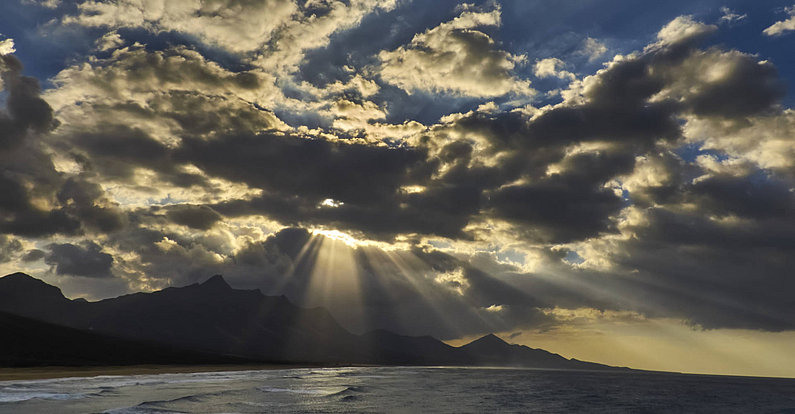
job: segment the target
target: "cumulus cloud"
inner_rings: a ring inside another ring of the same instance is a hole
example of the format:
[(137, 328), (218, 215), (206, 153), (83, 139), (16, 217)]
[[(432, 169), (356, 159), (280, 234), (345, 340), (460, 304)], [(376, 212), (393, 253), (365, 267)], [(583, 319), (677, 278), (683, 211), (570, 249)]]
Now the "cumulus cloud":
[(4, 55), (8, 54), (15, 53), (15, 44), (13, 39), (5, 39), (1, 41), (0, 42), (0, 55)]
[(143, 29), (156, 34), (181, 33), (196, 37), (206, 44), (236, 53), (249, 54), (249, 59), (262, 68), (276, 72), (293, 72), (303, 59), (305, 51), (325, 46), (332, 34), (357, 26), (366, 15), (379, 10), (392, 10), (396, 5), (396, 0), (311, 1), (279, 0), (217, 0), (201, 2), (172, 2), (141, 0), (99, 1), (90, 0), (77, 3), (77, 14), (64, 16), (61, 20), (62, 24), (113, 29), (130, 28)]
[(415, 91), (438, 92), (477, 97), (494, 97), (512, 93), (529, 96), (535, 93), (527, 81), (517, 78), (512, 72), (516, 65), (524, 63), (525, 57), (508, 53), (499, 49), (497, 43), (488, 35), (476, 29), (482, 27), (497, 26), (501, 24), (500, 8), (489, 11), (466, 10), (454, 19), (416, 35), (409, 44), (392, 51), (383, 51), (378, 55), (382, 63), (378, 70), (380, 75), (384, 80), (409, 92)]
[(657, 37), (658, 41), (656, 46), (670, 46), (678, 43), (692, 41), (697, 41), (714, 32), (717, 30), (717, 26), (711, 25), (696, 21), (690, 16), (679, 16), (665, 26), (658, 32)]
[(95, 42), (95, 46), (96, 50), (102, 52), (106, 52), (123, 46), (125, 42), (118, 33), (117, 31), (112, 31), (107, 33), (100, 38)]
[(576, 79), (576, 75), (570, 72), (563, 70), (566, 66), (565, 62), (557, 58), (546, 58), (535, 62), (534, 69), (534, 75), (540, 78), (549, 77), (557, 77), (561, 79), (567, 79), (572, 80)]
[(332, 35), (358, 26), (365, 17), (375, 12), (393, 10), (397, 5), (397, 0), (353, 0), (349, 1), (312, 1), (304, 3), (300, 11), (280, 27), (273, 40), (259, 55), (254, 61), (259, 67), (279, 73), (292, 73), (302, 62), (306, 51), (323, 47), (328, 44)]
[(791, 132), (795, 129), (795, 115), (791, 109), (786, 109), (780, 113), (752, 118), (746, 122), (738, 125), (725, 125), (721, 123), (708, 120), (691, 120), (687, 123), (685, 131), (689, 139), (696, 142), (704, 142), (704, 148), (721, 151), (735, 157), (751, 161), (761, 167), (789, 175), (793, 174), (795, 166), (795, 141)]
[(763, 33), (768, 36), (779, 36), (791, 31), (795, 30), (795, 6), (784, 8), (784, 11), (790, 15), (790, 18), (782, 21), (778, 21), (769, 27), (764, 30)]
[(119, 1), (84, 1), (77, 5), (78, 14), (63, 18), (64, 23), (91, 27), (124, 28), (145, 28), (156, 33), (171, 31), (182, 32), (196, 36), (211, 44), (217, 45), (231, 50), (244, 52), (257, 49), (271, 38), (272, 33), (296, 12), (298, 7), (295, 2), (288, 0), (225, 0), (205, 2), (176, 2), (131, 0)]

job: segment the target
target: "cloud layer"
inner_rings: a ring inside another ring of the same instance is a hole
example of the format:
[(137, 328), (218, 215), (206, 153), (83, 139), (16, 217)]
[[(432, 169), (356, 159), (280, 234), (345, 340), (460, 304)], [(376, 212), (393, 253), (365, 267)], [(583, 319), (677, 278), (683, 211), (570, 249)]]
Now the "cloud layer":
[[(786, 104), (787, 86), (775, 64), (751, 52), (708, 43), (722, 28), (689, 16), (674, 16), (642, 43), (617, 53), (610, 42), (585, 35), (570, 41), (568, 54), (525, 53), (519, 43), (500, 40), (506, 17), (500, 5), (460, 5), (415, 24), (405, 23), (406, 4), (392, 1), (331, 1), (233, 0), (179, 3), (124, 0), (51, 3), (60, 16), (41, 30), (73, 30), (87, 38), (85, 56), (62, 67), (43, 90), (14, 54), (20, 47), (8, 38), (0, 43), (2, 85), (0, 125), (0, 227), (0, 265), (51, 279), (71, 294), (91, 298), (192, 283), (221, 272), (233, 285), (287, 296), (304, 306), (327, 306), (348, 327), (359, 332), (379, 328), (449, 339), (495, 331), (550, 329), (570, 323), (563, 311), (604, 310), (634, 318), (674, 318), (705, 328), (737, 328), (776, 331), (795, 329), (792, 270), (795, 244), (795, 114)], [(345, 36), (385, 24), (392, 33), (367, 42)], [(788, 20), (767, 28), (766, 35), (784, 34)]]

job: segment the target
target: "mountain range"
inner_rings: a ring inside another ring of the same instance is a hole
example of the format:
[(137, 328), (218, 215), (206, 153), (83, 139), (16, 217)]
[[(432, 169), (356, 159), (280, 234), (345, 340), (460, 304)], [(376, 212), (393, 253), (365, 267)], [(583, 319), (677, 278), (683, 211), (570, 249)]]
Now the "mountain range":
[(0, 278), (0, 330), (4, 338), (0, 343), (0, 366), (68, 365), (194, 364), (263, 362), (276, 363), (489, 366), (600, 370), (621, 368), (569, 359), (544, 350), (510, 344), (491, 334), (460, 347), (454, 347), (429, 336), (414, 337), (378, 330), (359, 335), (347, 332), (325, 308), (306, 309), (293, 305), (285, 296), (265, 296), (258, 290), (237, 290), (229, 286), (222, 276), (215, 276), (201, 284), (168, 288), (150, 293), (137, 293), (94, 302), (67, 299), (58, 288), (23, 273), (16, 273)]

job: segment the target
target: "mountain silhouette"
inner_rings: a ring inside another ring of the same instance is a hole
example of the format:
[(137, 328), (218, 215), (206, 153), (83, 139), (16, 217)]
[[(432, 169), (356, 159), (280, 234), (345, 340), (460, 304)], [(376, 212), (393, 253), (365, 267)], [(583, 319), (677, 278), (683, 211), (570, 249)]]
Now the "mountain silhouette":
[(173, 365), (244, 364), (263, 362), (246, 358), (208, 353), (149, 342), (124, 339), (108, 335), (61, 326), (6, 313), (0, 311), (0, 329), (3, 333), (3, 338), (0, 342), (0, 366), (7, 367), (48, 366), (93, 366), (150, 364)]
[(505, 366), (559, 369), (604, 369), (604, 365), (599, 364), (567, 359), (561, 356), (542, 349), (535, 349), (523, 345), (509, 344), (493, 334), (489, 334), (459, 348), (463, 352), (467, 354), (471, 365), (492, 366)]
[[(3, 333), (12, 336), (24, 331), (27, 323), (37, 332), (53, 331), (53, 336), (63, 337), (67, 328), (75, 335), (82, 335), (89, 344), (109, 338), (125, 342), (127, 347), (159, 347), (154, 354), (166, 356), (175, 349), (192, 350), (191, 358), (212, 356), (274, 362), (307, 363), (356, 363), (398, 365), (441, 365), (508, 366), (565, 369), (615, 369), (608, 366), (572, 360), (543, 350), (509, 344), (494, 335), (488, 335), (461, 347), (453, 347), (429, 336), (413, 337), (400, 335), (384, 330), (378, 330), (359, 335), (347, 332), (325, 308), (304, 309), (294, 305), (284, 296), (265, 296), (258, 290), (234, 290), (219, 274), (202, 283), (181, 287), (172, 287), (149, 293), (137, 293), (95, 302), (67, 299), (58, 288), (22, 273), (16, 273), (0, 278), (0, 311), (29, 319), (14, 320)], [(46, 355), (46, 350), (37, 342), (41, 355)], [(100, 360), (102, 352), (98, 347), (97, 353)], [(129, 364), (137, 358), (131, 355)]]

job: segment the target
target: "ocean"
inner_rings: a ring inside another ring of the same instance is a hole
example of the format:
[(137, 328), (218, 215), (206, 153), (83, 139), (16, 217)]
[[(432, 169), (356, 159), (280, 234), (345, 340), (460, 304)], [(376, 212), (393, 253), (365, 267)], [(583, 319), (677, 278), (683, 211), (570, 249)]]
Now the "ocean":
[(508, 369), (401, 367), (357, 367), (348, 368), (301, 369), (123, 376), (112, 376), (0, 382), (0, 413), (353, 413), (722, 413), (795, 413), (795, 380), (781, 379), (642, 373), (619, 373)]

